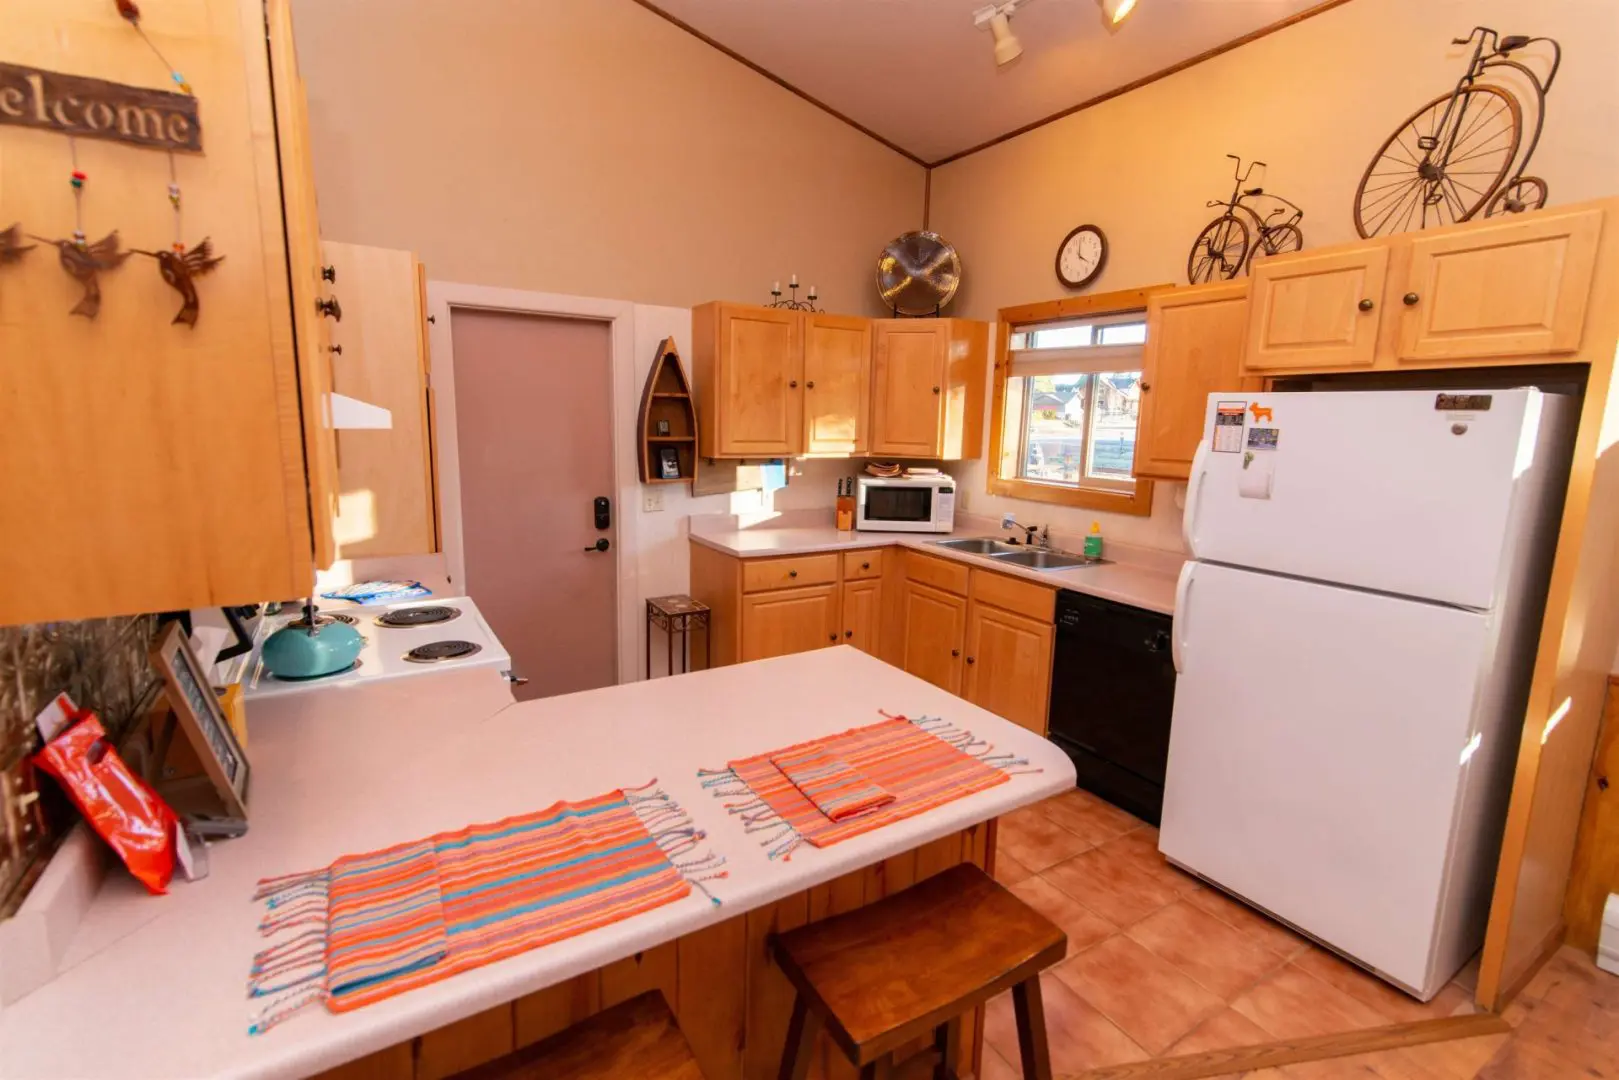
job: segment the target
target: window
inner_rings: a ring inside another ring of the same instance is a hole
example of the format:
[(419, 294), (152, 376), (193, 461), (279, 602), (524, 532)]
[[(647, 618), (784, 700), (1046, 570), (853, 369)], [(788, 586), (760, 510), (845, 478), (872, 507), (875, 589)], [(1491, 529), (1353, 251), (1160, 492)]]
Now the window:
[[(1140, 399), (1141, 359), (1147, 333), (1143, 292), (1086, 298), (1082, 306), (1096, 305), (1094, 312), (1073, 313), (1073, 300), (1004, 311), (1000, 327), (1005, 344), (997, 368), (994, 460), (989, 490), (996, 494), (1141, 514), (1150, 512), (1150, 481), (1137, 481), (1132, 474)], [(1136, 305), (1120, 311), (1118, 299)]]

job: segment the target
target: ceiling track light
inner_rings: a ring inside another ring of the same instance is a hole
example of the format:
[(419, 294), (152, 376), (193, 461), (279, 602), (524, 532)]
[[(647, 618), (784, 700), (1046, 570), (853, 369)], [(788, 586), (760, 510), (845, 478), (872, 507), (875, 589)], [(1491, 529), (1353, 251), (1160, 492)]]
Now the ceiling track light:
[(1116, 29), (1133, 13), (1137, 6), (1138, 0), (1097, 0), (1102, 12), (1104, 25), (1111, 33)]
[(992, 35), (994, 56), (997, 65), (1005, 65), (1018, 58), (1024, 52), (1021, 43), (1011, 29), (1010, 18), (1017, 8), (1029, 0), (1005, 0), (998, 4), (991, 4), (974, 12), (974, 25), (981, 29), (987, 28)]

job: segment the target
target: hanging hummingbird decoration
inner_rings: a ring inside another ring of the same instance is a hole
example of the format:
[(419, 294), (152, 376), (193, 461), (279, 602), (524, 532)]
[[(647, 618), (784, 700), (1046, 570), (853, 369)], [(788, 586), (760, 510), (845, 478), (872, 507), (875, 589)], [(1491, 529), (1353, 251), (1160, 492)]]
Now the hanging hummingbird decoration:
[(102, 298), (98, 276), (101, 272), (117, 268), (129, 257), (129, 252), (120, 250), (119, 233), (115, 230), (94, 244), (87, 244), (81, 233), (75, 233), (74, 239), (54, 240), (29, 233), (30, 238), (56, 246), (62, 268), (84, 288), (84, 296), (69, 313), (94, 320), (98, 314)]
[(212, 255), (211, 239), (206, 238), (189, 251), (168, 251), (152, 252), (133, 248), (131, 252), (156, 259), (163, 280), (182, 296), (183, 306), (171, 323), (196, 327), (201, 303), (193, 280), (212, 271), (225, 257)]
[(0, 232), (0, 267), (20, 260), (24, 254), (34, 249), (35, 245), (22, 245), (24, 237), (20, 224), (15, 224), (9, 228)]

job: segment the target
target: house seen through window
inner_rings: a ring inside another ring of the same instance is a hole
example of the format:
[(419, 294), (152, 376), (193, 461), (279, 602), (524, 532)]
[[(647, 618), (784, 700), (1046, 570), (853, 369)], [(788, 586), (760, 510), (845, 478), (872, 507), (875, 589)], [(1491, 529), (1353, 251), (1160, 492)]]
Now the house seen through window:
[(1134, 313), (1014, 328), (1009, 341), (1009, 360), (999, 475), (1003, 478), (1067, 487), (1127, 491), (1134, 490), (1133, 465), (1140, 397), (1141, 353), (1147, 335), (1144, 314)]

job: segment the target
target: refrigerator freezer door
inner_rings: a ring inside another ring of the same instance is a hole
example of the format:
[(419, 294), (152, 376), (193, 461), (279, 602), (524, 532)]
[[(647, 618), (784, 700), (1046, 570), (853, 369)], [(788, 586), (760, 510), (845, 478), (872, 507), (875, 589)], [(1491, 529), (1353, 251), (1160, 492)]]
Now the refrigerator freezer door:
[(1163, 854), (1417, 992), (1426, 994), (1443, 889), (1460, 789), (1476, 748), (1469, 749), (1479, 673), (1490, 644), (1487, 614), (1200, 563), (1192, 571), (1175, 621), (1180, 653), (1160, 841)]
[(1528, 471), (1544, 397), (1531, 389), (1469, 393), (1420, 391), (1289, 393), (1211, 396), (1203, 443), (1189, 481), (1185, 533), (1195, 558), (1484, 609), (1493, 606), (1512, 514), (1526, 500), (1514, 477)]

